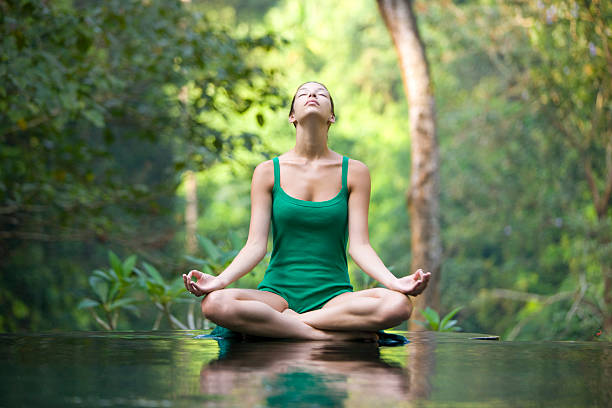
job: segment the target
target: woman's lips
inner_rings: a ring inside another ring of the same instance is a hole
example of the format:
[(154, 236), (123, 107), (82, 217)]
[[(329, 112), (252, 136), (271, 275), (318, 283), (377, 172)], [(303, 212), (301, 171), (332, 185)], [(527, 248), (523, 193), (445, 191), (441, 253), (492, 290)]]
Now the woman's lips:
[(306, 105), (313, 104), (317, 105), (318, 106), (319, 106), (318, 102), (314, 101), (315, 100), (311, 100), (307, 102)]

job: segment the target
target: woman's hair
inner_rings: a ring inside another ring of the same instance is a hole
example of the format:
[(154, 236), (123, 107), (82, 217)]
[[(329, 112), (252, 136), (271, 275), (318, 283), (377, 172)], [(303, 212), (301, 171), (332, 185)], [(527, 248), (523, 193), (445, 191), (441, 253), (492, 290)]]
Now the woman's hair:
[[(319, 82), (315, 81), (309, 81), (305, 82), (299, 86), (294, 94), (290, 107), (289, 116), (294, 112), (294, 103), (298, 92), (297, 91), (304, 85), (308, 83), (314, 83), (318, 84), (322, 86), (328, 91), (330, 99), (331, 108), (331, 112), (335, 117), (334, 107), (334, 103), (331, 94), (325, 85)], [(297, 123), (293, 123), (294, 127), (297, 127)]]

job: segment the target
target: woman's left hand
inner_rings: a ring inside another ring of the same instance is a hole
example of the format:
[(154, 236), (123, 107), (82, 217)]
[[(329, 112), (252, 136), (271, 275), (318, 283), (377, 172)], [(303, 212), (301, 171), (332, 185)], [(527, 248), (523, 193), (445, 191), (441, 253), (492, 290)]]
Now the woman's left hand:
[(415, 273), (396, 280), (392, 288), (389, 288), (398, 291), (406, 295), (416, 296), (420, 294), (424, 291), (428, 284), (431, 274), (430, 272), (423, 272), (422, 269), (418, 269)]

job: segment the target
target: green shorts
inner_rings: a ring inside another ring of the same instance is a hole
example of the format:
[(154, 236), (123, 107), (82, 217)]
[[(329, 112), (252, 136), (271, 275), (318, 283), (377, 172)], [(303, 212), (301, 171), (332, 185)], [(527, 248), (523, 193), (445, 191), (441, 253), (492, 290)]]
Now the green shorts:
[(258, 290), (274, 293), (280, 296), (286, 300), (290, 309), (298, 313), (304, 313), (310, 311), (319, 309), (325, 305), (331, 299), (345, 292), (352, 292), (353, 290), (352, 286), (343, 287), (316, 293), (292, 290), (286, 289), (288, 288), (276, 287), (262, 283), (259, 285)]

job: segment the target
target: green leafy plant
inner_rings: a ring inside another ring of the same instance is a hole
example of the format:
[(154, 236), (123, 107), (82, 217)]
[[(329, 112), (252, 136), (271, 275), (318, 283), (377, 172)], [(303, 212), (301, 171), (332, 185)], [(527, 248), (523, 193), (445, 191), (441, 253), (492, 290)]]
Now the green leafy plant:
[(229, 235), (232, 240), (230, 249), (225, 249), (216, 244), (208, 238), (198, 235), (197, 238), (199, 246), (205, 254), (206, 258), (202, 258), (186, 255), (185, 258), (199, 266), (202, 272), (217, 275), (232, 261), (239, 251), (232, 248), (241, 248), (234, 233)]
[(133, 291), (136, 282), (135, 278), (134, 269), (137, 258), (134, 254), (122, 261), (110, 250), (108, 256), (111, 268), (107, 270), (94, 270), (89, 279), (89, 284), (94, 294), (94, 298), (85, 298), (79, 303), (78, 308), (83, 309), (89, 309), (97, 323), (107, 330), (112, 330), (116, 329), (120, 310), (125, 310), (138, 315), (139, 311), (134, 304), (138, 300), (134, 297), (127, 296)]
[(417, 323), (432, 331), (448, 332), (459, 331), (462, 329), (456, 325), (458, 321), (452, 319), (458, 311), (462, 309), (462, 307), (458, 307), (454, 309), (446, 315), (441, 319), (438, 313), (433, 309), (428, 307), (420, 313), (425, 317), (426, 321), (424, 322), (416, 320), (416, 324)]
[(181, 298), (182, 295), (186, 293), (182, 277), (178, 277), (171, 282), (166, 281), (155, 267), (145, 262), (142, 263), (144, 270), (135, 267), (135, 272), (138, 274), (140, 287), (145, 290), (149, 298), (158, 310), (158, 314), (155, 322), (153, 326), (153, 330), (158, 329), (163, 316), (166, 316), (172, 328), (188, 329), (189, 328), (173, 315), (170, 310), (173, 303), (178, 302), (191, 302), (186, 298)]
[[(89, 283), (93, 295), (84, 299), (77, 305), (81, 309), (88, 309), (98, 324), (106, 330), (116, 330), (121, 309), (139, 316), (144, 305), (150, 305), (147, 300), (151, 302), (158, 312), (152, 329), (157, 331), (164, 315), (172, 328), (186, 329), (195, 327), (193, 315), (195, 302), (187, 297), (182, 277), (178, 276), (170, 282), (166, 281), (154, 266), (146, 262), (142, 262), (142, 268), (136, 267), (137, 256), (132, 255), (122, 261), (110, 250), (108, 256), (111, 267), (107, 270), (96, 269), (90, 274)], [(180, 321), (171, 311), (172, 304), (181, 302), (192, 303), (188, 317), (189, 327)]]

